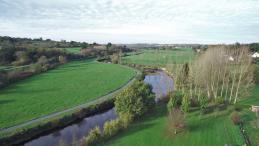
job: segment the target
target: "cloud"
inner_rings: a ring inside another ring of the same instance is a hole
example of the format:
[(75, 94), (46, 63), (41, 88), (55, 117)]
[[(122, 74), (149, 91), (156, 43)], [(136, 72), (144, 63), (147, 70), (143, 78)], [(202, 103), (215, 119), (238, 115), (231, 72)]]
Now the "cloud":
[(71, 1), (67, 0), (46, 0), (42, 1), (28, 0), (0, 0), (0, 35), (4, 35), (34, 37), (38, 37), (42, 36), (47, 38), (58, 39), (63, 39), (85, 41), (97, 41), (103, 43), (111, 41), (118, 43), (151, 42), (164, 43), (229, 43), (238, 41), (243, 42), (248, 42), (259, 41), (258, 32), (259, 34), (259, 1), (255, 0), (219, 0), (215, 1), (207, 0), (165, 0), (161, 1), (153, 0), (94, 0), (75, 0)]

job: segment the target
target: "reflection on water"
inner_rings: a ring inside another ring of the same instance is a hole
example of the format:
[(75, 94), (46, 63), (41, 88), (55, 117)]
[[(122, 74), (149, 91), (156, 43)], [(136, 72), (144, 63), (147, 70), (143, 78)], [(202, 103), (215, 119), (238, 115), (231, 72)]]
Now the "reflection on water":
[(146, 75), (144, 81), (149, 84), (153, 87), (152, 91), (154, 92), (156, 96), (156, 100), (160, 100), (158, 99), (166, 95), (167, 95), (168, 92), (173, 91), (173, 82), (172, 78), (168, 76), (165, 72), (159, 71), (159, 72), (152, 74), (150, 74)]
[(109, 120), (115, 119), (117, 116), (114, 108), (103, 113), (88, 117), (84, 119), (80, 122), (66, 127), (63, 129), (59, 130), (47, 135), (43, 136), (40, 137), (29, 142), (24, 144), (24, 146), (58, 146), (58, 145), (61, 140), (65, 142), (68, 145), (72, 145), (73, 139), (74, 141), (80, 139), (84, 136), (87, 135), (90, 130), (95, 127), (98, 126), (101, 128), (102, 128), (105, 122)]

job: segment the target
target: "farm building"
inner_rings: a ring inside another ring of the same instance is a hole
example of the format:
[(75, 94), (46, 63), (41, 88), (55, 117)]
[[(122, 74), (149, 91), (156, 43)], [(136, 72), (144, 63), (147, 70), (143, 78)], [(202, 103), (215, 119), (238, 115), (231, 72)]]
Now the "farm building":
[(259, 53), (257, 52), (256, 52), (251, 56), (254, 58), (259, 58)]

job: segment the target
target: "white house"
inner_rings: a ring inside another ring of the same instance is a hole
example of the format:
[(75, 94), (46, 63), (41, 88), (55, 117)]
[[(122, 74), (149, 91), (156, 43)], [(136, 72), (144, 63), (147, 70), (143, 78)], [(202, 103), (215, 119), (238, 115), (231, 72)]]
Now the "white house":
[(259, 58), (259, 53), (255, 52), (252, 56), (254, 58)]
[(234, 61), (234, 58), (231, 56), (229, 56), (228, 60), (230, 61)]

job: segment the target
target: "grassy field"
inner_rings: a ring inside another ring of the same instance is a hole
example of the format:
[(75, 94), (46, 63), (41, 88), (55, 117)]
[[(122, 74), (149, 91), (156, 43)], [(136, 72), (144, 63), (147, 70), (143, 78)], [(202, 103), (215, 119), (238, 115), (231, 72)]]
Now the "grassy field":
[[(250, 111), (252, 110), (248, 109), (252, 106), (250, 105), (259, 105), (259, 84), (256, 84), (254, 88), (253, 88), (251, 93), (252, 93), (250, 97), (241, 101), (241, 102), (238, 104), (245, 105), (245, 109), (242, 111), (242, 115), (244, 122), (245, 120), (245, 125), (244, 125), (247, 132), (250, 140), (252, 144), (252, 145), (256, 146), (259, 145), (259, 117), (256, 117), (256, 114)], [(256, 68), (257, 75), (256, 77), (258, 80), (259, 76), (259, 63), (257, 63), (257, 70)]]
[(166, 124), (167, 120), (166, 113), (167, 115), (166, 107), (162, 106), (158, 106), (152, 114), (143, 118), (143, 120), (136, 122), (129, 127), (129, 129), (116, 136), (103, 145), (104, 146), (167, 146), (223, 146), (226, 144), (230, 144), (234, 146), (243, 144), (243, 140), (238, 127), (233, 125), (232, 121), (230, 120), (228, 110), (221, 112), (217, 113), (217, 117), (214, 112), (201, 117), (198, 111), (190, 113), (187, 117), (188, 123), (188, 130), (185, 134), (180, 134), (173, 138), (169, 138), (166, 134)]
[(79, 54), (81, 51), (81, 47), (74, 47), (72, 48), (65, 48), (65, 50), (71, 53)]
[(93, 61), (77, 61), (61, 66), (56, 69), (49, 71), (45, 73), (28, 78), (15, 84), (13, 84), (2, 90), (0, 90), (0, 128), (11, 126), (31, 119), (65, 109), (92, 100), (105, 94), (123, 85), (135, 75), (135, 71), (132, 69), (113, 64), (106, 64)]
[(172, 63), (173, 62), (178, 63), (182, 63), (187, 62), (191, 60), (195, 57), (195, 54), (191, 48), (181, 48), (183, 49), (169, 50), (156, 50), (152, 49), (148, 50), (147, 49), (142, 52), (141, 54), (135, 55), (130, 55), (123, 58), (123, 62), (126, 63), (130, 63), (148, 65), (152, 65), (152, 66), (156, 65), (162, 66), (168, 63)]

